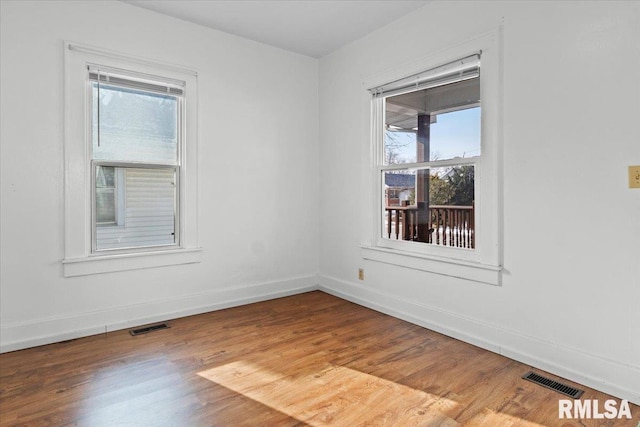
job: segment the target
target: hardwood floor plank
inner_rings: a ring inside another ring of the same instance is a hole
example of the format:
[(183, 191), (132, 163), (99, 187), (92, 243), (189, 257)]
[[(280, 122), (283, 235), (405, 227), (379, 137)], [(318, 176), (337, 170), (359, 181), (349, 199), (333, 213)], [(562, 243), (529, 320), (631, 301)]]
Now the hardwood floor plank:
[[(170, 328), (139, 336), (119, 331), (0, 355), (0, 426), (284, 426), (551, 426), (638, 426), (640, 409), (632, 404), (633, 420), (558, 420), (558, 400), (564, 396), (521, 379), (529, 366), (317, 291), (304, 294), (169, 321)], [(583, 398), (605, 400), (610, 396), (541, 372), (555, 379), (586, 390)]]

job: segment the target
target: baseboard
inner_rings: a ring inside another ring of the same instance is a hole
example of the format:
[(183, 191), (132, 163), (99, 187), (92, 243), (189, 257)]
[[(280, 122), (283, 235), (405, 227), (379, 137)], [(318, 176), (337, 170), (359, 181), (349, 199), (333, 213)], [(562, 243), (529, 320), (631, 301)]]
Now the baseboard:
[(195, 294), (156, 300), (109, 309), (82, 313), (68, 316), (60, 316), (38, 319), (31, 321), (8, 324), (0, 326), (0, 353), (18, 350), (142, 325), (187, 316), (298, 294), (319, 289), (317, 275), (311, 275), (237, 287), (231, 287)]
[[(430, 306), (327, 276), (305, 276), (239, 287), (227, 288), (180, 297), (67, 316), (60, 316), (4, 325), (0, 329), (0, 353), (18, 350), (132, 327), (307, 292), (319, 289), (330, 294), (477, 346), (614, 396), (640, 405), (640, 394), (634, 387), (640, 383), (640, 369), (571, 348), (524, 335)], [(91, 325), (84, 328), (78, 325)]]
[(610, 360), (572, 348), (525, 335), (431, 306), (365, 287), (359, 284), (321, 275), (319, 289), (327, 293), (460, 340), (548, 372), (611, 395), (640, 405), (640, 391), (636, 388), (640, 381), (640, 368)]

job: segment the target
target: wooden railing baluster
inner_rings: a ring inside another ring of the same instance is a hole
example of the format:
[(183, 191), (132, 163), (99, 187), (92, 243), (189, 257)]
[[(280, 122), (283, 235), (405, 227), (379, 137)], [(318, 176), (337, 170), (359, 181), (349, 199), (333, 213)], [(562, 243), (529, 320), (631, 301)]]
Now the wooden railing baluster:
[(417, 206), (386, 206), (386, 234), (389, 239), (393, 239), (393, 233), (396, 240), (407, 240), (424, 242), (439, 245), (466, 248), (475, 248), (474, 206), (457, 206), (435, 205), (429, 206), (429, 214), (425, 216), (427, 223), (426, 230), (432, 230), (427, 236), (418, 236), (418, 228), (422, 229), (423, 227), (418, 227), (418, 218), (419, 214)]
[(395, 231), (396, 239), (399, 239), (400, 227), (400, 217), (401, 211), (399, 210), (395, 210)]

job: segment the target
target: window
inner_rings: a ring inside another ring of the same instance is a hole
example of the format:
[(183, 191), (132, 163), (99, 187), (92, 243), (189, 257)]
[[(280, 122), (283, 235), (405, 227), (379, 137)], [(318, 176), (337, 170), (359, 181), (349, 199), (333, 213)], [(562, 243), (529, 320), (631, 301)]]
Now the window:
[(71, 276), (195, 262), (199, 260), (197, 241), (197, 145), (196, 133), (197, 80), (194, 72), (171, 65), (149, 61), (85, 46), (67, 43), (65, 51), (65, 228), (65, 258), (63, 262), (65, 276)]
[[(475, 245), (475, 163), (481, 158), (480, 132), (480, 108), (479, 55), (474, 55), (439, 68), (439, 73), (446, 75), (433, 77), (434, 69), (417, 84), (374, 94), (383, 102), (384, 120), (384, 161), (380, 168), (388, 197), (385, 204), (382, 219), (382, 237), (386, 239), (414, 241), (426, 244), (457, 247), (473, 250)], [(396, 184), (402, 180), (409, 195), (401, 205)]]
[(500, 64), (496, 31), (422, 60), (415, 65), (419, 72), (396, 74), (390, 72), (388, 79), (376, 78), (376, 84), (367, 84), (372, 114), (372, 174), (373, 205), (371, 245), (363, 245), (363, 258), (499, 285), (501, 265), (501, 163), (501, 131), (500, 127), (501, 101)]
[[(95, 180), (93, 196), (93, 252), (109, 250), (124, 250), (179, 245), (178, 231), (179, 189), (176, 183), (180, 174), (179, 139), (183, 90), (182, 86), (177, 84), (170, 85), (161, 81), (138, 80), (125, 74), (94, 66), (87, 69), (92, 90), (88, 91), (92, 108), (91, 166)], [(120, 185), (116, 186), (117, 176), (121, 176)], [(117, 216), (120, 205), (122, 213)]]

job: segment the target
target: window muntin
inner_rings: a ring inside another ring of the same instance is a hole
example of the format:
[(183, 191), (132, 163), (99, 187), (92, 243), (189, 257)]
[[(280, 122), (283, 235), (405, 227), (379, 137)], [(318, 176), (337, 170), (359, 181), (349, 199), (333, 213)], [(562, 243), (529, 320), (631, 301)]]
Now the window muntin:
[(106, 72), (90, 69), (91, 140), (91, 164), (94, 180), (92, 187), (92, 252), (111, 251), (135, 251), (168, 246), (179, 246), (179, 211), (180, 141), (182, 92), (167, 85), (166, 93), (162, 93), (163, 82), (151, 83), (120, 75), (113, 76)]
[[(414, 91), (409, 88), (389, 96), (382, 95), (384, 117), (381, 122), (385, 128), (382, 133), (383, 157), (380, 165), (382, 188), (380, 198), (382, 207), (381, 224), (381, 235), (383, 240), (396, 240), (417, 242), (435, 246), (448, 246), (467, 249), (475, 249), (475, 163), (480, 161), (481, 149), (481, 111), (479, 65), (478, 61), (476, 74), (460, 74), (460, 80), (456, 81), (454, 74), (442, 80), (443, 84), (427, 81)], [(405, 196), (397, 197), (401, 192)]]

